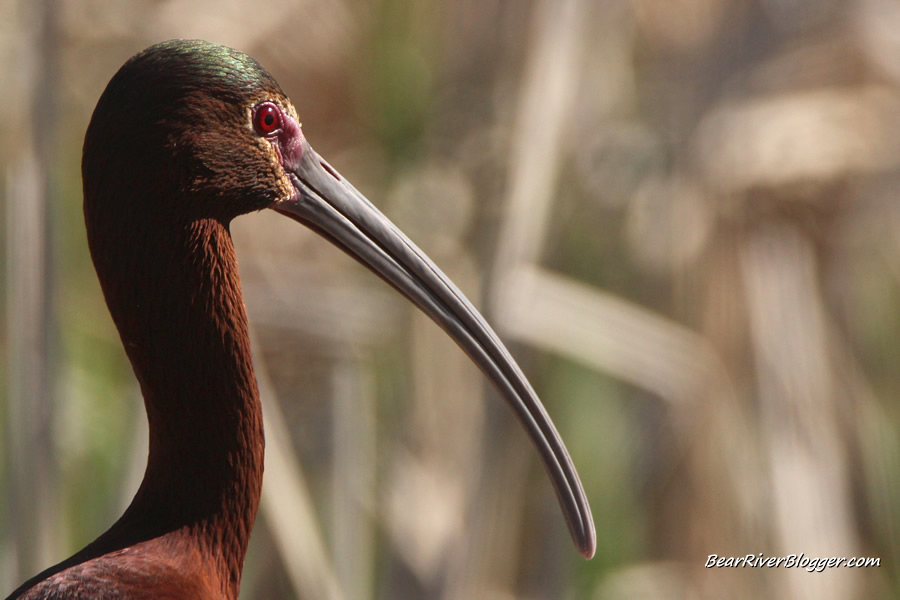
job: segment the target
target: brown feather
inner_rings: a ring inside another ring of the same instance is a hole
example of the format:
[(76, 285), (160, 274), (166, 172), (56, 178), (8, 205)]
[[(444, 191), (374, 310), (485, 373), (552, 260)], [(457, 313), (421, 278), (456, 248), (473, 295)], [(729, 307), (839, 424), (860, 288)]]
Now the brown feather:
[(113, 78), (99, 101), (86, 134), (83, 155), (84, 212), (90, 250), (107, 303), (141, 387), (150, 426), (149, 457), (144, 479), (128, 510), (106, 533), (70, 558), (32, 578), (12, 594), (9, 599), (237, 599), (241, 570), (260, 499), (264, 449), (262, 419), (236, 260), (228, 224), (237, 215), (266, 207), (285, 195), (286, 183), (271, 146), (258, 138), (249, 123), (250, 107), (264, 99), (294, 110), (271, 76), (246, 54), (202, 42), (174, 41), (154, 46), (129, 60)]

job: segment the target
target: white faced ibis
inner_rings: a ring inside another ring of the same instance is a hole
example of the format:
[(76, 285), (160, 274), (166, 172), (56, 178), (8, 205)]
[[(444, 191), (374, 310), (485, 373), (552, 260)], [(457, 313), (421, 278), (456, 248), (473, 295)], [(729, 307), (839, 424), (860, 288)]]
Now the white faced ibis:
[(150, 429), (149, 457), (143, 481), (129, 508), (111, 528), (75, 555), (31, 578), (9, 597), (31, 599), (237, 599), (243, 561), (260, 500), (264, 447), (261, 410), (251, 358), (247, 322), (229, 225), (234, 216), (269, 208), (308, 226), (373, 271), (438, 323), (497, 386), (536, 446), (551, 479), (577, 549), (588, 558), (595, 552), (595, 530), (583, 488), (565, 447), (536, 394), (500, 340), (462, 293), (416, 246), (309, 146), (301, 131), (295, 108), (270, 74), (242, 52), (205, 42), (174, 40), (152, 46), (127, 61), (109, 83), (98, 102), (85, 135), (82, 165), (85, 222), (91, 254), (107, 303), (142, 390)]

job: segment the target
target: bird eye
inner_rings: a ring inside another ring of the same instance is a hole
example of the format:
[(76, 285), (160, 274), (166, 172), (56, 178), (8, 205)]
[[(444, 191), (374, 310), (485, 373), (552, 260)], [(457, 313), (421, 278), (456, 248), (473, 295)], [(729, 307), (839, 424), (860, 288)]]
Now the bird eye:
[(267, 103), (257, 107), (254, 117), (254, 125), (258, 133), (262, 135), (267, 135), (272, 133), (281, 127), (281, 120), (280, 113), (274, 105)]

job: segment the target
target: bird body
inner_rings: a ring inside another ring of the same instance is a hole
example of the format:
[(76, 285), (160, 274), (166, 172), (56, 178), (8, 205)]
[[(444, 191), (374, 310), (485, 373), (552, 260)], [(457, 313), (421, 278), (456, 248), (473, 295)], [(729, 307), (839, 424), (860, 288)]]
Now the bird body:
[(75, 565), (42, 580), (18, 597), (25, 599), (66, 600), (117, 600), (121, 599), (144, 600), (177, 600), (190, 598), (214, 600), (224, 600), (237, 597), (236, 593), (222, 589), (218, 583), (222, 580), (214, 567), (208, 564), (201, 550), (195, 546), (192, 540), (169, 535), (117, 550)]
[(109, 530), (78, 553), (23, 583), (8, 599), (168, 599), (233, 600), (238, 596), (243, 562), (260, 499), (264, 452), (262, 415), (250, 351), (248, 328), (229, 223), (240, 214), (271, 208), (315, 230), (379, 275), (440, 324), (501, 389), (540, 451), (579, 549), (587, 556), (594, 552), (593, 522), (577, 476), (557, 432), (518, 367), (479, 314), (435, 265), (311, 148), (303, 137), (294, 107), (272, 77), (255, 60), (235, 50), (200, 41), (173, 40), (150, 47), (129, 60), (112, 79), (97, 104), (85, 137), (82, 166), (85, 220), (90, 251), (105, 298), (142, 391), (150, 429), (148, 465), (141, 486), (124, 514)]

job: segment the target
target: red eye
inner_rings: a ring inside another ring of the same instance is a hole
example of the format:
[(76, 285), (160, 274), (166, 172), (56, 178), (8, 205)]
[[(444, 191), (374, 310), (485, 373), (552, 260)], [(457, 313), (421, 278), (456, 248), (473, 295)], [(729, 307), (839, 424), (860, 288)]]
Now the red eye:
[(256, 130), (261, 134), (265, 135), (269, 134), (277, 130), (281, 126), (279, 110), (274, 105), (268, 104), (264, 104), (257, 109), (254, 117)]

